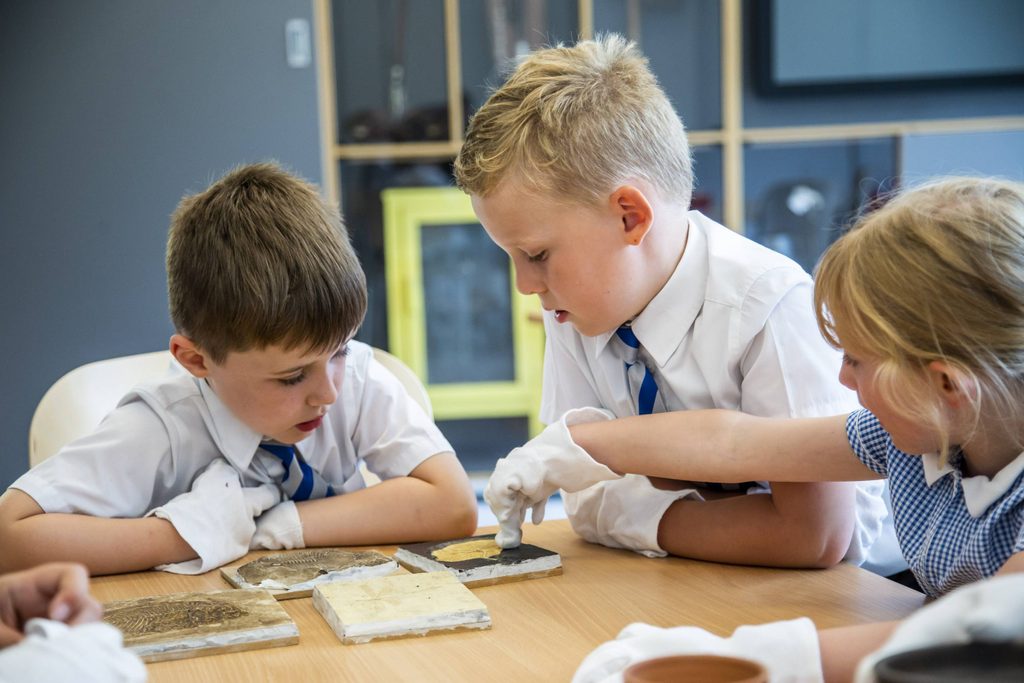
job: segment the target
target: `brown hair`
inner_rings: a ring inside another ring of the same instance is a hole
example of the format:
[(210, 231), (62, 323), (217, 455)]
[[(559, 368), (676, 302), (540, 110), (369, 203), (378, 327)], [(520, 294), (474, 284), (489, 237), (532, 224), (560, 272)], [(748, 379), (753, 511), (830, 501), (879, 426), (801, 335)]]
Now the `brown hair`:
[(279, 344), (289, 349), (304, 345), (312, 350), (324, 350), (341, 343), (356, 331), (365, 313), (367, 301), (365, 278), (338, 212), (320, 197), (315, 186), (290, 174), (271, 162), (237, 167), (202, 192), (183, 199), (172, 216), (167, 249), (168, 290), (171, 318), (176, 328), (219, 363), (231, 352)]
[(466, 193), (486, 197), (510, 174), (530, 189), (587, 203), (602, 201), (621, 183), (633, 178), (648, 181), (667, 198), (689, 206), (693, 183), (690, 152), (683, 124), (635, 44), (611, 33), (570, 47), (559, 45), (531, 53), (473, 116), (454, 166), (456, 182)]
[(1019, 420), (1024, 392), (1024, 185), (1016, 182), (977, 178), (949, 178), (924, 185), (893, 198), (882, 208), (860, 219), (851, 230), (828, 249), (816, 268), (815, 303), (819, 328), (827, 341), (880, 359), (876, 380), (880, 392), (896, 410), (937, 431), (944, 456), (950, 451), (949, 434), (936, 394), (922, 378), (928, 363), (939, 359), (962, 371), (978, 389), (971, 399), (976, 425), (983, 409), (1008, 420)]

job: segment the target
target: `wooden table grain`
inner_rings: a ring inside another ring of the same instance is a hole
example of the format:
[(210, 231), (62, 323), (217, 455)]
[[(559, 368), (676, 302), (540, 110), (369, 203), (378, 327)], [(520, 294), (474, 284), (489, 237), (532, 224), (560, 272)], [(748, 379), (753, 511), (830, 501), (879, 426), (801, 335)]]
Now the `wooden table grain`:
[[(845, 564), (826, 570), (787, 570), (725, 565), (676, 558), (652, 559), (587, 543), (574, 534), (565, 519), (524, 527), (524, 541), (560, 552), (564, 567), (564, 575), (478, 588), (473, 591), (488, 606), (494, 626), (486, 631), (467, 631), (343, 646), (307, 598), (281, 602), (299, 626), (299, 645), (149, 664), (150, 681), (416, 681), (568, 681), (585, 655), (631, 622), (641, 621), (662, 626), (692, 624), (725, 636), (739, 625), (810, 616), (820, 628), (902, 618), (922, 604), (921, 594), (868, 572)], [(149, 572), (94, 578), (92, 591), (102, 602), (165, 593), (229, 588), (217, 570), (197, 577)], [(395, 547), (379, 547), (383, 552), (392, 553)]]

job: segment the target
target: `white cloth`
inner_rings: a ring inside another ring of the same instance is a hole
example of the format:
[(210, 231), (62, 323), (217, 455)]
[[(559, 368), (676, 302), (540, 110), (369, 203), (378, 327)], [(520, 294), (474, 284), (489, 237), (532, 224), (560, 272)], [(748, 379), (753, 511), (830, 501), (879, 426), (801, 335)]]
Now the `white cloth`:
[[(135, 387), (92, 434), (74, 442), (18, 479), (12, 486), (31, 496), (47, 512), (80, 513), (104, 517), (138, 517), (189, 490), (197, 473), (219, 457), (225, 457), (240, 474), (245, 487), (276, 481), (254, 455), (262, 437), (234, 416), (205, 382), (197, 380), (179, 367), (173, 375)], [(373, 359), (370, 346), (351, 341), (339, 398), (328, 410), (320, 427), (297, 445), (307, 463), (327, 480), (339, 495), (366, 487), (358, 466), (364, 459), (369, 470), (384, 479), (405, 476), (432, 455), (453, 450), (436, 426), (393, 375)]]
[(183, 574), (196, 574), (208, 571), (247, 554), (256, 526), (255, 518), (281, 500), (281, 492), (277, 485), (272, 483), (243, 488), (238, 474), (224, 458), (218, 458), (198, 475), (190, 491), (179, 495), (167, 503), (147, 513), (169, 521), (197, 554), (199, 558), (177, 563), (158, 565), (156, 569)]
[(251, 549), (290, 549), (305, 548), (304, 536), (300, 517), (294, 502), (290, 500), (285, 500), (263, 513), (256, 521), (256, 528), (250, 544)]
[[(654, 375), (666, 410), (725, 408), (768, 417), (810, 417), (844, 414), (858, 408), (855, 394), (838, 383), (841, 355), (825, 343), (816, 327), (812, 299), (812, 280), (796, 263), (708, 219), (697, 211), (690, 211), (687, 247), (669, 281), (630, 325), (642, 347), (643, 356)], [(550, 312), (544, 315), (546, 342), (541, 420), (549, 424), (569, 409), (592, 405), (609, 410), (619, 418), (637, 414), (637, 403), (623, 382), (622, 361), (611, 344), (615, 330), (593, 337), (582, 336), (569, 324), (559, 324)], [(873, 558), (872, 548), (884, 533), (894, 541), (877, 545), (891, 555), (897, 548), (891, 521), (883, 502), (881, 481), (858, 483), (857, 529), (847, 558), (869, 567), (892, 561), (905, 568), (900, 556)]]
[(855, 679), (856, 683), (875, 683), (874, 667), (882, 659), (905, 651), (945, 644), (1010, 641), (1024, 642), (1024, 572), (995, 577), (958, 588), (919, 610), (902, 622), (882, 647), (860, 662)]
[(147, 670), (137, 655), (123, 648), (122, 633), (108, 623), (92, 623), (70, 627), (60, 622), (32, 618), (25, 626), (26, 638), (16, 645), (0, 650), (0, 683), (65, 683), (72, 680), (78, 683), (139, 683), (147, 679)]
[(823, 679), (817, 633), (813, 622), (805, 617), (796, 620), (775, 622), (754, 626), (741, 626), (728, 638), (719, 637), (695, 626), (664, 628), (636, 622), (623, 629), (615, 640), (604, 643), (585, 658), (573, 678), (573, 683), (622, 683), (622, 671), (633, 663), (655, 658), (675, 655), (696, 654), (738, 657), (756, 661), (764, 666), (772, 683), (820, 683)]
[(606, 481), (574, 493), (563, 492), (564, 506), (574, 531), (587, 541), (615, 548), (629, 549), (649, 557), (663, 557), (667, 555), (657, 542), (658, 529), (662, 518), (670, 505), (676, 501), (685, 498), (704, 500), (695, 489), (663, 490), (655, 488), (646, 476), (629, 474), (620, 480)]
[(620, 477), (605, 465), (597, 462), (583, 449), (574, 442), (569, 431), (569, 426), (612, 419), (611, 413), (594, 408), (582, 408), (569, 411), (539, 435), (521, 447), (513, 449), (506, 457), (499, 459), (484, 492), (484, 498), (494, 512), (501, 527), (494, 540), (502, 548), (517, 548), (521, 542), (521, 531), (526, 509), (532, 508), (532, 522), (538, 525), (542, 520), (547, 499), (560, 488), (575, 492), (599, 482)]

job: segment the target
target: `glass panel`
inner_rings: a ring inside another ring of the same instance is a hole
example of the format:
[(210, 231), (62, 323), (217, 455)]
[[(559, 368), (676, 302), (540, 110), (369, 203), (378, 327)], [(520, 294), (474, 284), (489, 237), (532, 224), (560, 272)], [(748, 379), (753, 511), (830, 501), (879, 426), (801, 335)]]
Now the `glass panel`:
[(823, 250), (838, 237), (842, 229), (864, 203), (877, 199), (880, 194), (892, 188), (897, 178), (896, 143), (891, 139), (749, 146), (745, 149), (746, 224), (747, 236), (794, 259), (810, 273)]
[[(1018, 116), (1024, 109), (1024, 83), (990, 84), (983, 80), (965, 78), (953, 83), (917, 83), (910, 85), (897, 84), (882, 90), (850, 87), (838, 92), (766, 94), (758, 85), (761, 71), (768, 70), (767, 57), (761, 54), (770, 26), (762, 11), (770, 6), (767, 0), (748, 0), (743, 4), (744, 22), (744, 100), (743, 104), (744, 124), (749, 127), (833, 124), (991, 116)], [(923, 13), (912, 26), (893, 21), (891, 12), (872, 14), (859, 3), (815, 2), (817, 21), (846, 25), (848, 33), (860, 35), (873, 17), (904, 30), (922, 30), (931, 21), (942, 19), (942, 12)], [(1007, 31), (1019, 33), (1017, 23), (990, 26), (1002, 41)], [(974, 13), (979, 3), (949, 3), (968, 13)], [(812, 23), (802, 27), (786, 26), (787, 32), (801, 29), (813, 35), (816, 26)], [(833, 45), (819, 41), (823, 53), (835, 49)], [(920, 55), (907, 53), (907, 63), (916, 62)], [(813, 61), (817, 56), (810, 54), (803, 61)], [(909, 40), (902, 49), (911, 49)], [(856, 17), (851, 26), (850, 13)]]
[(449, 139), (443, 0), (332, 0), (337, 99), (338, 139), (343, 143), (402, 141), (436, 141)]
[(720, 0), (594, 0), (594, 32), (616, 32), (635, 40), (648, 58), (653, 71), (689, 130), (721, 128), (720, 66)]
[(424, 226), (421, 233), (422, 265), (427, 335), (428, 384), (463, 382), (510, 381), (515, 379), (512, 340), (511, 288), (508, 256), (493, 243), (480, 225), (474, 224)]
[(354, 247), (366, 274), (368, 293), (368, 308), (366, 317), (357, 337), (360, 341), (389, 350), (387, 323), (387, 303), (385, 277), (383, 223), (381, 192), (388, 187), (451, 186), (450, 162), (395, 163), (374, 162), (342, 162), (340, 166), (341, 202), (342, 213)]
[(461, 420), (440, 420), (436, 423), (444, 435), (451, 443), (460, 461), (468, 472), (492, 472), (497, 459), (506, 456), (510, 450), (523, 444), (530, 438), (527, 418), (496, 418)]
[(578, 35), (578, 3), (574, 0), (463, 0), (459, 5), (461, 36), (462, 75), (467, 100), (465, 110), (468, 116), (482, 105), (492, 90), (503, 82), (509, 68), (516, 58), (537, 48), (559, 42), (574, 43)]
[(720, 146), (712, 147), (697, 147), (692, 149), (694, 174), (695, 178), (693, 195), (690, 208), (701, 212), (706, 216), (720, 223), (723, 219), (722, 162), (722, 154)]

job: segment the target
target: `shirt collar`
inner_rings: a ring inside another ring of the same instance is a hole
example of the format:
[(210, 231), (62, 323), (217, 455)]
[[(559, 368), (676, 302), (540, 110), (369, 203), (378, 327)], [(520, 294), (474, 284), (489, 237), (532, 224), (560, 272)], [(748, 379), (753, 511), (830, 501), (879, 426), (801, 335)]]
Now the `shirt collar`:
[(258, 446), (263, 439), (261, 434), (253, 430), (234, 415), (204, 379), (195, 379), (209, 412), (208, 428), (215, 443), (222, 454), (238, 471), (243, 472), (248, 468)]
[[(982, 475), (959, 478), (968, 511), (974, 519), (981, 517), (987, 509), (1009, 490), (1024, 470), (1024, 453), (1020, 453), (1015, 459), (1005, 466), (992, 478)], [(921, 456), (925, 478), (929, 487), (945, 476), (959, 470), (949, 461), (940, 467), (938, 454), (930, 453)]]
[(697, 212), (689, 212), (686, 245), (678, 264), (667, 282), (632, 323), (632, 330), (651, 359), (660, 367), (664, 367), (684, 339), (702, 307), (707, 284), (708, 270), (707, 238), (699, 221), (693, 219)]

